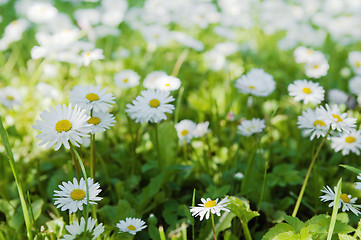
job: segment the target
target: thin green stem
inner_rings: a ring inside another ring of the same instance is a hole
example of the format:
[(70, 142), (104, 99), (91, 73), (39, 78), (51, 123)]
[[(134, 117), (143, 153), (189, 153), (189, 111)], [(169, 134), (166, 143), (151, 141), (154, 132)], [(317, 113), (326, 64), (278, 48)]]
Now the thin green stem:
[(4, 128), (1, 117), (0, 115), (0, 133), (3, 145), (4, 145), (7, 155), (9, 159), (9, 163), (16, 183), (18, 192), (19, 193), (20, 201), (24, 217), (25, 223), (26, 226), (28, 239), (31, 240), (33, 239), (33, 235), (31, 230), (33, 223), (30, 216), (24, 194), (23, 189), (16, 166), (12, 151), (9, 143), (7, 134)]
[(184, 140), (183, 145), (183, 154), (184, 160), (186, 163), (188, 159), (188, 155), (187, 142), (188, 141)]
[(155, 132), (155, 142), (157, 154), (158, 162), (159, 166), (158, 166), (161, 171), (163, 169), (161, 156), (160, 153), (159, 143), (158, 128), (158, 124), (156, 123), (154, 124)]
[(252, 240), (252, 238), (249, 230), (248, 225), (247, 223), (241, 220), (240, 222), (241, 222), (242, 227), (244, 234), (246, 240)]
[(332, 213), (329, 228), (327, 238), (327, 240), (331, 240), (332, 238), (332, 234), (333, 234), (336, 222), (338, 211), (340, 200), (341, 191), (342, 185), (342, 177), (338, 182), (337, 187), (337, 191), (336, 189), (335, 195), (334, 204)]
[(91, 176), (94, 180), (95, 179), (95, 175), (96, 161), (96, 156), (95, 138), (95, 134), (91, 134), (90, 137), (91, 142), (90, 149), (90, 168)]
[(264, 171), (263, 180), (261, 192), (260, 199), (258, 205), (257, 211), (259, 211), (260, 210), (263, 198), (264, 192), (266, 182), (267, 172), (268, 166), (268, 162), (266, 159), (265, 163), (265, 167)]
[(217, 240), (216, 232), (215, 228), (214, 219), (214, 215), (215, 214), (211, 213), (212, 228), (213, 230), (214, 240)]
[[(89, 191), (88, 180), (85, 168), (83, 163), (76, 149), (73, 144), (70, 144), (71, 148), (71, 150), (77, 159), (81, 168), (83, 175), (85, 179), (86, 188), (86, 192), (87, 204), (85, 210), (85, 222), (84, 231), (86, 231), (88, 223), (89, 207)], [(84, 233), (84, 240), (86, 236)]]
[(187, 56), (189, 52), (189, 49), (185, 49), (179, 56), (176, 62), (172, 72), (172, 76), (176, 77), (178, 74), (181, 67)]
[[(192, 202), (192, 207), (195, 207), (195, 198), (196, 190), (195, 187), (193, 191)], [(195, 240), (195, 231), (194, 222), (193, 220), (192, 227), (192, 240)]]
[(177, 98), (176, 107), (174, 117), (175, 115), (174, 119), (174, 123), (178, 123), (180, 109), (181, 101), (183, 95), (184, 89), (184, 87), (181, 87), (179, 90)]
[(325, 141), (331, 130), (331, 128), (330, 128), (325, 136), (322, 140), (315, 153), (312, 159), (311, 163), (309, 167), (306, 175), (300, 192), (294, 209), (292, 215), (294, 217), (296, 217), (303, 195), (307, 185), (308, 181), (310, 175), (314, 164)]

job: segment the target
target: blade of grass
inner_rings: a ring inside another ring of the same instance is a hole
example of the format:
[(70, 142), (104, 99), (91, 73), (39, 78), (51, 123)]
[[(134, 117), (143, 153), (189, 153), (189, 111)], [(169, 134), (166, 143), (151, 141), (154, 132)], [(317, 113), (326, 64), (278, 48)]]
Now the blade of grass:
[(334, 204), (332, 214), (329, 228), (327, 238), (327, 240), (331, 240), (335, 225), (338, 211), (340, 199), (342, 184), (342, 179), (341, 177), (337, 184), (337, 191), (335, 194)]
[(9, 159), (9, 163), (14, 177), (15, 179), (19, 195), (22, 209), (26, 226), (28, 239), (31, 240), (33, 239), (33, 235), (31, 230), (33, 222), (31, 220), (24, 194), (22, 185), (19, 176), (16, 166), (11, 147), (9, 143), (6, 131), (4, 128), (2, 121), (2, 117), (0, 115), (0, 133), (3, 145), (4, 145), (7, 155)]

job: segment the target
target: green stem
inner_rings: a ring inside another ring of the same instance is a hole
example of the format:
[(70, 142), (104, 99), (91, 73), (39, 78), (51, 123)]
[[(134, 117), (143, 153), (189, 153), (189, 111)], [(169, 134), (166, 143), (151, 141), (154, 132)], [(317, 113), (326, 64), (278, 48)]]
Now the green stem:
[(160, 152), (159, 143), (158, 128), (158, 124), (156, 123), (154, 124), (155, 132), (155, 142), (157, 154), (158, 162), (160, 171), (161, 170), (163, 169), (161, 157)]
[(252, 240), (252, 239), (247, 223), (241, 220), (241, 223), (245, 237), (246, 240)]
[(214, 220), (214, 214), (211, 213), (212, 228), (213, 230), (214, 240), (218, 240), (217, 239), (215, 227)]
[(90, 149), (90, 156), (91, 160), (90, 161), (90, 166), (91, 176), (94, 180), (95, 178), (95, 170), (96, 160), (95, 141), (95, 134), (91, 134), (90, 137), (91, 142)]
[(9, 143), (7, 134), (4, 128), (1, 117), (0, 115), (0, 133), (2, 141), (9, 159), (9, 163), (16, 183), (20, 199), (22, 209), (26, 226), (28, 239), (31, 240), (33, 239), (33, 235), (31, 230), (33, 223), (31, 219), (25, 199), (23, 189), (16, 166), (12, 151)]
[(183, 145), (183, 149), (184, 161), (187, 162), (188, 157), (187, 142), (188, 141), (184, 140)]
[[(193, 191), (192, 202), (192, 207), (195, 207), (195, 198), (196, 190), (195, 187)], [(195, 240), (195, 231), (194, 220), (193, 218), (192, 229), (192, 240)]]
[[(86, 231), (88, 223), (89, 207), (89, 191), (88, 180), (85, 168), (81, 159), (76, 149), (72, 143), (70, 144), (71, 150), (71, 151), (77, 159), (82, 171), (83, 175), (85, 179), (86, 188), (86, 192), (87, 204), (85, 210), (85, 221), (84, 232)], [(86, 236), (84, 233), (84, 240)]]
[(313, 157), (311, 163), (309, 167), (306, 175), (300, 192), (294, 209), (292, 215), (294, 217), (296, 217), (301, 201), (305, 190), (307, 185), (308, 181), (310, 175), (314, 164), (324, 143), (331, 130), (331, 128), (330, 128), (325, 136), (322, 140), (316, 151), (316, 152)]
[(178, 74), (180, 69), (188, 54), (189, 53), (189, 49), (185, 49), (179, 56), (174, 67), (172, 72), (172, 76), (176, 77)]
[(263, 180), (261, 192), (260, 199), (258, 205), (257, 211), (259, 211), (260, 210), (263, 198), (265, 186), (267, 174), (268, 165), (268, 161), (266, 159), (265, 164), (265, 166)]
[(179, 90), (177, 98), (176, 107), (174, 117), (175, 115), (174, 120), (175, 125), (177, 123), (178, 123), (180, 109), (181, 101), (183, 95), (184, 89), (184, 87), (181, 87)]

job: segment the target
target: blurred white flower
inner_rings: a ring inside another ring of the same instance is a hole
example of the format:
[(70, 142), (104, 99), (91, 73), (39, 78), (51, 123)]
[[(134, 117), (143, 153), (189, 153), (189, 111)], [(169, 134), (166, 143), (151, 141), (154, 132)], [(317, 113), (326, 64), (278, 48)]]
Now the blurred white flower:
[(310, 108), (306, 109), (308, 110), (303, 111), (301, 116), (298, 116), (298, 120), (297, 124), (299, 125), (298, 128), (303, 129), (303, 133), (307, 136), (311, 135), (309, 140), (313, 140), (315, 136), (316, 137), (319, 138), (320, 136), (325, 137), (330, 127), (330, 126), (325, 123), (324, 118), (327, 114), (326, 109), (325, 111), (324, 107), (320, 106), (321, 107), (318, 107), (314, 110)]
[(267, 73), (262, 69), (251, 69), (246, 75), (242, 75), (241, 78), (237, 79), (235, 85), (238, 90), (242, 93), (247, 94), (251, 94), (257, 96), (267, 96), (271, 94), (275, 89), (276, 84), (273, 78), (273, 76)]
[(327, 74), (329, 67), (327, 60), (324, 56), (325, 55), (318, 55), (318, 54), (306, 63), (305, 72), (305, 73), (307, 77), (316, 78), (316, 79), (321, 77), (327, 75)]
[(101, 49), (93, 49), (95, 50), (84, 52), (82, 54), (82, 61), (83, 59), (82, 65), (87, 66), (89, 66), (90, 62), (94, 60), (99, 60), (104, 59), (103, 50)]
[(116, 86), (118, 87), (125, 88), (130, 88), (139, 85), (139, 81), (140, 77), (135, 71), (131, 70), (124, 70), (114, 75), (114, 81)]
[(54, 6), (47, 2), (33, 2), (29, 8), (27, 10), (26, 15), (30, 21), (37, 23), (44, 23), (50, 20), (55, 17), (58, 13), (58, 11)]
[(156, 82), (156, 89), (164, 91), (171, 91), (178, 90), (181, 85), (181, 81), (177, 78), (172, 76), (164, 76), (159, 78), (158, 78)]
[(353, 52), (349, 52), (348, 56), (348, 60), (351, 67), (356, 74), (361, 75), (361, 51), (351, 51)]
[(7, 86), (9, 87), (1, 88), (0, 91), (0, 103), (6, 107), (7, 108), (11, 108), (15, 106), (20, 105), (22, 101), (22, 96), (20, 92), (17, 88), (11, 87)]
[(191, 120), (185, 119), (179, 122), (180, 123), (175, 124), (175, 126), (179, 140), (179, 141), (182, 145), (185, 139), (189, 144), (190, 140), (194, 137), (194, 132), (197, 126), (197, 124)]
[(349, 88), (350, 92), (356, 95), (360, 95), (361, 93), (361, 76), (356, 76), (352, 78), (351, 78), (349, 82)]
[(254, 118), (250, 120), (246, 120), (242, 121), (238, 127), (238, 133), (244, 136), (250, 136), (254, 134), (254, 133), (258, 133), (262, 132), (265, 127), (266, 127), (265, 122), (263, 119)]
[(330, 103), (333, 104), (347, 104), (349, 96), (344, 92), (338, 89), (330, 89), (327, 94), (327, 97)]
[(169, 76), (163, 71), (154, 71), (150, 73), (145, 77), (145, 78), (143, 82), (143, 86), (148, 89), (155, 89), (157, 88), (157, 84), (158, 80), (159, 79), (165, 76)]
[(331, 148), (335, 150), (335, 152), (342, 150), (342, 155), (347, 155), (351, 152), (355, 153), (356, 155), (360, 155), (361, 143), (361, 131), (352, 130), (350, 133), (340, 133), (339, 136), (334, 136), (330, 138), (331, 142)]

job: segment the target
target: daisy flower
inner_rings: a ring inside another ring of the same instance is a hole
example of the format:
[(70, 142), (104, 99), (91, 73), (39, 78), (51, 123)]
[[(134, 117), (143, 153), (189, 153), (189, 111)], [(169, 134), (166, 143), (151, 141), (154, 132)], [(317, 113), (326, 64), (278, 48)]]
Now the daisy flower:
[(356, 125), (355, 124), (357, 120), (356, 118), (347, 118), (347, 113), (343, 113), (341, 114), (339, 109), (337, 105), (332, 105), (332, 107), (330, 107), (327, 103), (326, 105), (326, 114), (324, 117), (326, 125), (330, 125), (332, 129), (333, 130), (337, 129), (337, 131), (342, 132), (340, 131), (352, 132), (350, 131), (356, 127)]
[(318, 54), (322, 54), (321, 52), (312, 50), (312, 49), (301, 46), (300, 46), (296, 48), (294, 52), (294, 55), (296, 63), (306, 63), (314, 58), (314, 56)]
[(349, 96), (344, 92), (338, 89), (330, 89), (327, 94), (328, 101), (334, 104), (347, 104), (348, 102)]
[(95, 60), (99, 60), (104, 59), (103, 50), (101, 49), (94, 49), (93, 51), (89, 51), (85, 52), (82, 53), (82, 65), (87, 66), (91, 63), (91, 61)]
[(331, 148), (335, 150), (335, 152), (342, 150), (342, 155), (346, 155), (350, 153), (350, 151), (355, 153), (356, 155), (360, 155), (361, 143), (361, 131), (352, 130), (350, 133), (345, 133), (347, 132), (342, 133), (338, 136), (331, 137)]
[(273, 76), (267, 73), (262, 69), (252, 69), (252, 70), (248, 72), (248, 74), (240, 76), (242, 77), (236, 80), (236, 82), (235, 87), (238, 88), (241, 93), (250, 94), (252, 94), (256, 96), (267, 96), (271, 94), (274, 90), (276, 85), (274, 79), (273, 81)]
[[(340, 208), (342, 205), (342, 210), (343, 212), (347, 211), (351, 211), (356, 215), (360, 214), (361, 212), (357, 209), (359, 209), (360, 205), (356, 205), (355, 203), (357, 199), (356, 197), (354, 198), (353, 199), (351, 195), (349, 195), (342, 193), (341, 192), (340, 199), (340, 200), (338, 208)], [(322, 196), (320, 196), (322, 202), (332, 201), (329, 205), (329, 207), (333, 207), (335, 202), (334, 203), (335, 197), (335, 192), (337, 191), (337, 187), (334, 187), (334, 191), (328, 186), (326, 186), (320, 191), (326, 194)]]
[(194, 131), (193, 132), (194, 137), (201, 137), (208, 133), (210, 130), (208, 129), (209, 123), (207, 120), (206, 122), (198, 123)]
[(187, 142), (191, 142), (190, 141), (194, 136), (193, 134), (197, 126), (197, 124), (191, 120), (185, 119), (179, 122), (180, 123), (175, 124), (175, 126), (180, 143), (183, 143), (185, 139)]
[(48, 111), (44, 110), (40, 115), (41, 120), (36, 121), (37, 124), (33, 126), (33, 128), (42, 132), (36, 137), (42, 141), (40, 145), (48, 144), (46, 145), (47, 149), (55, 144), (55, 148), (56, 152), (63, 144), (66, 149), (70, 149), (69, 141), (75, 145), (75, 146), (79, 147), (78, 143), (82, 143), (81, 137), (89, 137), (88, 133), (90, 132), (88, 121), (90, 117), (85, 113), (85, 110), (76, 105), (73, 110), (70, 103), (68, 108), (65, 104), (62, 107), (59, 103), (55, 109), (51, 107)]
[(305, 73), (307, 77), (309, 77), (317, 79), (321, 77), (326, 75), (329, 68), (329, 64), (328, 64), (327, 60), (323, 54), (317, 54), (316, 56), (306, 63)]
[(169, 92), (153, 90), (145, 90), (141, 92), (141, 96), (137, 96), (135, 100), (132, 101), (132, 104), (127, 104), (126, 107), (127, 107), (126, 111), (131, 118), (136, 120), (134, 122), (141, 123), (147, 123), (145, 122), (157, 123), (163, 120), (167, 119), (166, 112), (171, 114), (175, 107), (169, 102), (175, 101), (173, 97), (169, 95)]
[(158, 78), (156, 83), (157, 87), (155, 87), (159, 90), (166, 91), (173, 91), (179, 89), (180, 85), (181, 87), (181, 82), (178, 78), (171, 76), (164, 76), (160, 78)]
[(361, 73), (361, 52), (359, 51), (351, 51), (353, 52), (349, 52), (348, 56), (348, 60), (351, 67), (356, 74), (360, 75)]
[(229, 203), (228, 196), (222, 200), (218, 203), (218, 197), (216, 200), (212, 200), (208, 197), (206, 201), (204, 198), (201, 198), (202, 204), (198, 204), (198, 206), (196, 207), (191, 207), (190, 211), (192, 212), (192, 216), (196, 217), (200, 215), (200, 221), (202, 221), (205, 215), (205, 218), (209, 220), (210, 212), (213, 214), (217, 214), (217, 216), (220, 216), (220, 211), (225, 211), (229, 212), (230, 210), (226, 207)]
[(29, 7), (26, 12), (28, 19), (36, 23), (44, 23), (52, 19), (58, 14), (58, 10), (53, 6), (49, 3), (45, 2), (33, 2)]
[(154, 71), (150, 73), (145, 77), (145, 78), (143, 82), (143, 86), (148, 89), (155, 89), (157, 88), (157, 84), (158, 80), (159, 79), (163, 77), (168, 76), (164, 71)]
[(17, 105), (20, 105), (22, 98), (20, 91), (18, 89), (11, 87), (7, 87), (0, 89), (0, 103), (4, 105), (7, 108), (11, 108)]
[(96, 111), (107, 111), (109, 107), (110, 107), (115, 103), (113, 94), (109, 93), (106, 93), (107, 87), (101, 90), (99, 85), (93, 86), (95, 85), (86, 86), (80, 85), (76, 85), (70, 92), (69, 97), (69, 101), (74, 104), (76, 104), (85, 109), (89, 111), (93, 110)]
[(255, 133), (259, 133), (262, 132), (265, 127), (265, 121), (262, 119), (255, 118), (251, 120), (244, 120), (238, 127), (238, 133), (244, 136), (250, 136)]
[(311, 82), (313, 81), (301, 80), (297, 80), (288, 86), (289, 95), (294, 97), (295, 102), (296, 101), (302, 101), (302, 99), (306, 105), (310, 102), (314, 104), (319, 104), (324, 100), (324, 96), (325, 90), (317, 83)]
[(116, 123), (114, 115), (107, 112), (99, 111), (101, 112), (93, 112), (92, 116), (91, 117), (87, 122), (92, 125), (90, 127), (92, 135), (93, 134), (98, 132), (102, 132), (114, 125), (115, 121)]
[(350, 92), (356, 95), (360, 95), (361, 93), (361, 76), (356, 76), (352, 78), (349, 81), (349, 88)]
[(120, 222), (116, 224), (116, 227), (118, 227), (120, 232), (127, 232), (133, 235), (136, 235), (136, 233), (146, 228), (147, 226), (143, 220), (136, 218), (126, 218), (125, 222), (124, 220), (118, 221)]
[[(79, 208), (80, 211), (83, 210), (83, 204), (87, 205), (86, 184), (84, 178), (80, 179), (79, 184), (75, 177), (72, 182), (68, 181), (69, 182), (62, 182), (62, 185), (57, 186), (62, 190), (54, 190), (55, 201), (54, 206), (55, 204), (57, 208), (61, 208), (61, 211), (65, 211), (69, 209), (70, 213), (76, 212)], [(97, 196), (101, 191), (99, 183), (93, 183), (93, 179), (89, 177), (87, 181), (89, 189), (89, 204), (97, 204), (96, 201), (100, 201), (102, 198)]]
[(131, 70), (124, 70), (114, 75), (115, 86), (123, 88), (128, 88), (133, 87), (139, 85), (139, 81), (140, 77), (135, 71)]
[[(361, 190), (361, 182), (356, 182), (355, 185), (356, 185), (355, 188)], [(361, 180), (361, 175), (360, 173), (357, 177), (357, 179)]]
[(80, 225), (77, 220), (73, 220), (73, 224), (65, 226), (66, 230), (71, 234), (65, 234), (61, 240), (71, 240), (84, 239), (93, 240), (97, 239), (104, 231), (104, 227), (102, 223), (98, 225), (95, 227), (97, 220), (90, 217), (88, 219), (87, 228), (85, 231), (85, 220), (82, 216), (80, 220)]
[(298, 116), (298, 120), (297, 124), (300, 125), (297, 127), (303, 129), (303, 132), (306, 136), (311, 135), (309, 140), (313, 140), (315, 136), (316, 137), (319, 138), (320, 136), (325, 137), (328, 131), (330, 126), (326, 124), (322, 117), (327, 113), (325, 109), (321, 106), (314, 110), (310, 108), (303, 112), (301, 116)]

